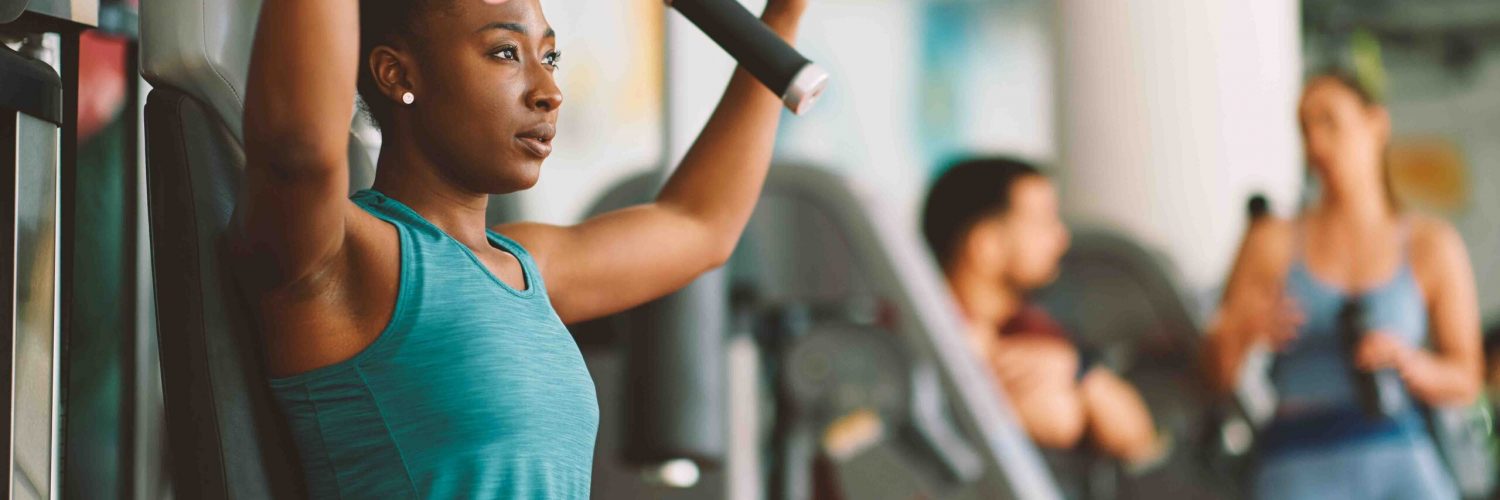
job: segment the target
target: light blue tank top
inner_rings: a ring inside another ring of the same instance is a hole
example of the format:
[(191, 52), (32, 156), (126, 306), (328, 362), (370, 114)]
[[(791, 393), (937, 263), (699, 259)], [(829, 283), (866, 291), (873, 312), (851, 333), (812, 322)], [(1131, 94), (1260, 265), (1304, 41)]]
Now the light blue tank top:
[(1277, 415), (1265, 437), (1275, 442), (1279, 436), (1306, 445), (1388, 438), (1426, 439), (1419, 405), (1402, 386), (1396, 396), (1401, 411), (1395, 418), (1372, 421), (1363, 416), (1352, 371), (1352, 357), (1340, 340), (1338, 318), (1345, 301), (1353, 299), (1363, 302), (1368, 328), (1392, 334), (1409, 346), (1422, 347), (1426, 342), (1428, 324), (1424, 298), (1405, 251), (1406, 232), (1403, 228), (1401, 263), (1394, 276), (1380, 286), (1355, 293), (1328, 284), (1311, 273), (1303, 259), (1299, 235), (1295, 259), (1286, 276), (1286, 292), (1298, 305), (1305, 318), (1296, 338), (1284, 351), (1276, 355), (1270, 377), (1278, 397)]
[(586, 499), (589, 495), (593, 450), (599, 417), (595, 389), (577, 345), (552, 308), (544, 284), (531, 256), (516, 242), (490, 231), (490, 243), (516, 257), (524, 270), (526, 289), (517, 291), (494, 276), (470, 250), (400, 202), (368, 189), (351, 197), (357, 205), (398, 229), (401, 257), (399, 290), (391, 322), (373, 343), (349, 361), (269, 382), (294, 435), (311, 498), (411, 498)]

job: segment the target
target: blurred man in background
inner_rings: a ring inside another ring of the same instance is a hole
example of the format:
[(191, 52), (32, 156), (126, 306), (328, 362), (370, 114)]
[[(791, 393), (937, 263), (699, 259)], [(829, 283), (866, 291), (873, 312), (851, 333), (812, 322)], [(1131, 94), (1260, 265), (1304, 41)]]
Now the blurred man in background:
[(1086, 437), (1095, 449), (1122, 462), (1128, 471), (1149, 469), (1166, 457), (1169, 446), (1158, 436), (1151, 416), (1137, 390), (1103, 365), (1085, 348), (1079, 347), (1045, 311), (1026, 302), (1026, 294), (1051, 282), (1058, 273), (1059, 262), (1069, 244), (1069, 233), (1060, 218), (1057, 191), (1051, 181), (1033, 166), (1016, 160), (998, 158), (965, 160), (947, 169), (931, 188), (923, 211), (923, 232), (968, 323), (970, 343), (995, 374), (1025, 429), (1040, 447), (1055, 449), (1077, 449)]

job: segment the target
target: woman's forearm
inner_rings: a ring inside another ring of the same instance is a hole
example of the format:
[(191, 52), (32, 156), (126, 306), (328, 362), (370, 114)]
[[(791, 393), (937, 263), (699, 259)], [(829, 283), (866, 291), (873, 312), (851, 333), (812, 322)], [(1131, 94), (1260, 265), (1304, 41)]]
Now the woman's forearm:
[[(782, 105), (780, 99), (743, 69), (737, 69), (711, 118), (657, 198), (657, 204), (677, 210), (702, 224), (708, 241), (727, 254), (735, 245), (757, 202), (770, 164)], [(798, 23), (796, 15), (775, 15), (768, 13), (765, 19), (769, 26), (789, 42), (794, 41)]]
[[(1216, 322), (1209, 334), (1204, 348), (1207, 372), (1211, 389), (1222, 394), (1232, 392), (1237, 386), (1241, 368), (1248, 353), (1253, 344), (1240, 325), (1231, 320), (1222, 320)], [(1221, 311), (1221, 318), (1225, 315)]]
[(1400, 370), (1408, 389), (1417, 399), (1431, 406), (1453, 406), (1469, 404), (1478, 396), (1481, 388), (1481, 379), (1480, 368), (1464, 361), (1446, 359), (1441, 355), (1422, 349), (1417, 349), (1401, 362)]
[(359, 0), (267, 0), (261, 7), (248, 76), (243, 120), (248, 168), (270, 168), (287, 170), (276, 173), (288, 176), (325, 173), (302, 170), (334, 170), (325, 157), (341, 158), (346, 154), (349, 118), (352, 114), (359, 53)]

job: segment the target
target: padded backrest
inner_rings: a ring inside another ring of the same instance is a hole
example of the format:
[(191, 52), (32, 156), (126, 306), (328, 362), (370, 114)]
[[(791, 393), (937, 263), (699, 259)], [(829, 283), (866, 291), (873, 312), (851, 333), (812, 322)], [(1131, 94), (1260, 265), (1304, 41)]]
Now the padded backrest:
[(28, 0), (0, 0), (0, 24), (8, 23), (18, 18), (23, 12), (28, 4)]
[(157, 88), (151, 93), (146, 108), (149, 203), (151, 226), (162, 377), (175, 494), (182, 498), (294, 498), (302, 495), (294, 448), (265, 382), (251, 318), (234, 284), (224, 248), (224, 233), (231, 217), (244, 163), (244, 151), (207, 107), (175, 89)]
[[(141, 73), (153, 86), (173, 88), (203, 103), (229, 132), (228, 137), (242, 143), (242, 110), (253, 38), (261, 0), (148, 0), (140, 4)], [(373, 182), (374, 172), (371, 160), (358, 139), (352, 133), (349, 138), (350, 185), (351, 191), (367, 187)]]
[(222, 117), (233, 138), (242, 138), (240, 117), (255, 25), (261, 4), (260, 0), (148, 0), (140, 3), (141, 72), (154, 86), (169, 86), (179, 90), (207, 105), (213, 116)]

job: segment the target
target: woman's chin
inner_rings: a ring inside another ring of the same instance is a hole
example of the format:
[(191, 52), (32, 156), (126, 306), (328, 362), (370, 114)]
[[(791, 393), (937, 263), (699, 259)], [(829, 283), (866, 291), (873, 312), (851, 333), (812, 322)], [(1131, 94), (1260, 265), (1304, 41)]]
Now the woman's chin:
[(498, 184), (503, 190), (496, 194), (502, 194), (527, 190), (535, 186), (539, 180), (541, 168), (541, 160), (520, 162), (511, 166), (504, 174), (504, 178)]

